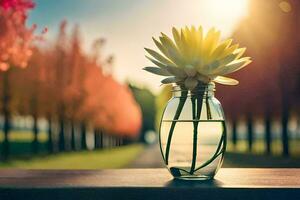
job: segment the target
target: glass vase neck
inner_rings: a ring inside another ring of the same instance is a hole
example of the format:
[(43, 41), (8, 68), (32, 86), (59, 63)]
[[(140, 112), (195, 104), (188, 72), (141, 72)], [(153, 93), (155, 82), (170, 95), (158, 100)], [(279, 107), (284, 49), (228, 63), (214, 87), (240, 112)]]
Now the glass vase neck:
[(192, 90), (188, 89), (185, 88), (185, 87), (178, 85), (177, 84), (173, 85), (172, 90), (173, 97), (177, 97), (194, 96), (202, 96), (206, 98), (206, 97), (210, 97), (214, 96), (215, 86), (216, 85), (212, 82), (211, 82), (207, 84), (203, 84), (199, 85)]

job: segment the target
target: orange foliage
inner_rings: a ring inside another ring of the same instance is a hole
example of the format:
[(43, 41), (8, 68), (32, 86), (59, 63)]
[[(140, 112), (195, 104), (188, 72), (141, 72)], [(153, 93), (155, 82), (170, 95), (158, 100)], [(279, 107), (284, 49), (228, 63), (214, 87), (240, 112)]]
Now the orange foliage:
[(95, 48), (91, 55), (85, 54), (81, 47), (78, 27), (75, 28), (70, 38), (66, 31), (67, 22), (62, 22), (56, 44), (51, 48), (41, 50), (35, 49), (29, 63), (29, 67), (23, 70), (17, 69), (12, 71), (14, 100), (12, 101), (16, 111), (31, 115), (36, 114), (41, 117), (48, 117), (49, 115), (66, 120), (72, 120), (78, 123), (82, 122), (104, 130), (108, 133), (134, 137), (138, 135), (141, 125), (141, 112), (129, 89), (115, 81), (112, 75), (103, 73), (104, 69), (111, 65), (111, 59), (101, 60), (98, 54), (101, 49)]
[(34, 24), (31, 28), (26, 28), (26, 23), (27, 13), (29, 9), (33, 8), (34, 4), (30, 1), (22, 0), (0, 0), (0, 70), (4, 71), (8, 70), (11, 65), (17, 66), (22, 68), (26, 68), (28, 60), (32, 54), (31, 44), (34, 40), (41, 39), (40, 36), (35, 36), (33, 33), (36, 27)]
[(82, 113), (88, 113), (93, 115), (93, 122), (101, 127), (105, 127), (107, 131), (115, 133), (120, 133), (127, 136), (132, 136), (140, 130), (141, 124), (141, 112), (131, 93), (127, 87), (121, 85), (114, 80), (111, 75), (107, 76), (103, 75), (102, 69), (94, 63), (90, 63), (88, 71), (87, 77), (89, 77), (85, 82), (85, 88), (87, 93), (87, 97), (84, 103), (83, 109)]

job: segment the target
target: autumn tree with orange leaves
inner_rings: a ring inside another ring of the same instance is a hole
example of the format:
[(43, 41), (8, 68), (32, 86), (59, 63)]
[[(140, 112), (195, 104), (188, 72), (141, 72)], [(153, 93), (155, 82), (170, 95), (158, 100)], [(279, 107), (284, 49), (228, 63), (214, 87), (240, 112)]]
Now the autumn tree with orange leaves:
[(30, 28), (27, 27), (26, 24), (27, 15), (28, 11), (34, 7), (34, 3), (30, 0), (16, 0), (12, 1), (8, 0), (0, 0), (0, 64), (2, 87), (2, 111), (4, 119), (4, 140), (2, 152), (4, 160), (8, 156), (9, 152), (9, 145), (8, 136), (10, 129), (11, 120), (10, 99), (11, 94), (10, 87), (11, 82), (9, 77), (13, 67), (18, 67), (23, 68), (27, 67), (29, 60), (32, 54), (32, 49), (31, 45), (33, 41), (39, 39), (39, 36), (35, 36), (33, 33), (35, 29), (35, 25)]
[[(30, 115), (33, 119), (33, 124), (32, 131), (34, 135), (32, 143), (32, 152), (35, 153), (39, 152), (38, 137), (39, 132), (38, 119), (43, 118), (47, 119), (48, 123), (48, 151), (53, 152), (56, 148), (60, 151), (69, 150), (76, 150), (76, 146), (80, 143), (81, 149), (87, 149), (87, 144), (86, 140), (88, 127), (93, 127), (96, 140), (102, 140), (103, 134), (121, 138), (136, 137), (140, 130), (141, 122), (141, 112), (130, 91), (126, 86), (116, 82), (109, 72), (112, 64), (112, 57), (110, 56), (105, 59), (100, 53), (105, 40), (101, 39), (96, 41), (93, 45), (92, 51), (89, 55), (83, 51), (78, 26), (75, 27), (70, 35), (66, 32), (67, 22), (63, 21), (60, 26), (58, 36), (55, 44), (43, 49), (35, 48), (32, 49), (32, 55), (29, 61), (27, 69), (15, 69), (11, 70), (11, 111), (20, 115)], [(52, 129), (53, 126), (58, 128), (58, 138), (54, 137), (56, 135)], [(99, 144), (102, 141), (94, 141)]]

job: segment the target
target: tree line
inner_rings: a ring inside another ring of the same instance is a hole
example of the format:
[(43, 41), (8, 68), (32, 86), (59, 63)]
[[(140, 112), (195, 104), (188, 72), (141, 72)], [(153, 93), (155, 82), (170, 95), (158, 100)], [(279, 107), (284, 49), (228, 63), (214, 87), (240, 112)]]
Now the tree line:
[(289, 123), (292, 117), (297, 118), (299, 127), (300, 114), (300, 38), (299, 34), (300, 16), (300, 3), (297, 1), (289, 1), (291, 8), (290, 10), (284, 9), (275, 1), (263, 1), (255, 0), (250, 2), (248, 15), (236, 28), (233, 34), (233, 38), (243, 46), (247, 46), (247, 54), (253, 58), (253, 63), (246, 69), (233, 74), (233, 77), (240, 81), (238, 87), (228, 88), (219, 85), (217, 93), (225, 109), (225, 112), (232, 123), (231, 140), (236, 146), (239, 136), (237, 128), (240, 119), (244, 118), (246, 122), (248, 150), (252, 152), (255, 136), (254, 123), (255, 119), (262, 119), (264, 126), (265, 153), (271, 154), (273, 136), (274, 136), (272, 127), (275, 122), (279, 120), (281, 127), (281, 137), (282, 155), (287, 156), (290, 154), (289, 142), (290, 138)]
[[(101, 147), (103, 138), (107, 134), (112, 140), (114, 145), (121, 145), (121, 138), (135, 138), (139, 133), (142, 119), (139, 105), (136, 102), (129, 88), (115, 81), (111, 73), (111, 67), (113, 63), (113, 56), (104, 57), (101, 53), (102, 47), (105, 43), (105, 39), (99, 39), (94, 42), (89, 53), (83, 51), (78, 25), (74, 27), (71, 34), (66, 33), (67, 23), (65, 20), (60, 26), (58, 35), (55, 42), (47, 44), (42, 47), (35, 46), (30, 48), (30, 57), (25, 67), (17, 67), (10, 63), (10, 67), (2, 70), (0, 74), (1, 91), (1, 104), (3, 119), (3, 126), (4, 138), (2, 146), (2, 155), (4, 159), (8, 157), (10, 148), (9, 135), (11, 131), (11, 120), (13, 115), (32, 116), (33, 122), (32, 131), (34, 135), (32, 142), (32, 152), (35, 153), (39, 152), (38, 138), (39, 130), (38, 121), (41, 117), (48, 121), (48, 142), (47, 146), (49, 152), (70, 150), (75, 150), (76, 143), (80, 140), (81, 145), (81, 149), (87, 149), (87, 144), (86, 137), (88, 127), (92, 127), (95, 135), (95, 147)], [(53, 126), (58, 127), (58, 139), (54, 141), (54, 134)]]

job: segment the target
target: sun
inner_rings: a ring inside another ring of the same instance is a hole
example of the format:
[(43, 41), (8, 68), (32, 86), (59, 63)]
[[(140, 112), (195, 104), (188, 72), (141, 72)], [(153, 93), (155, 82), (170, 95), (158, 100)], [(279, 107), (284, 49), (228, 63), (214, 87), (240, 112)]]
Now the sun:
[(233, 18), (237, 17), (237, 18), (246, 14), (247, 13), (248, 1), (250, 0), (208, 0), (210, 1), (206, 1), (207, 7), (207, 8), (211, 9), (211, 12), (218, 14), (222, 16), (228, 17), (228, 16)]
[(218, 21), (218, 23), (224, 31), (228, 34), (233, 30), (235, 25), (248, 14), (248, 6), (249, 0), (206, 0), (204, 4), (205, 4), (205, 8), (209, 10), (209, 17), (214, 19)]

